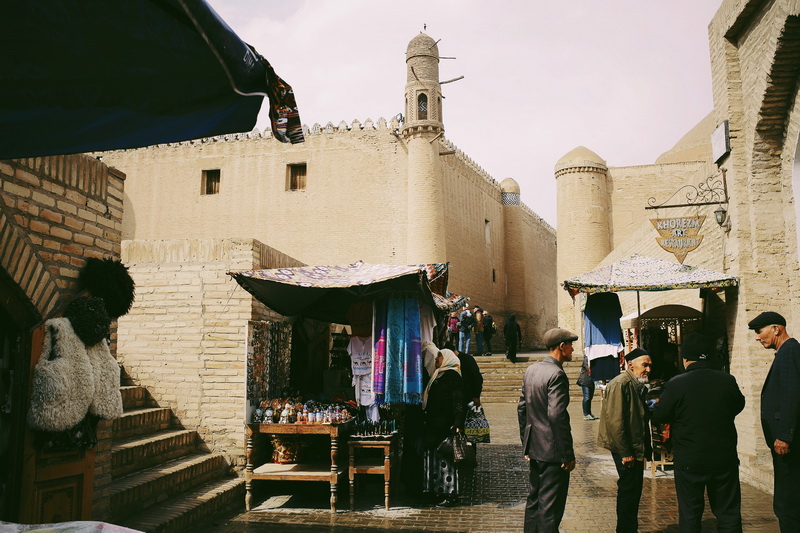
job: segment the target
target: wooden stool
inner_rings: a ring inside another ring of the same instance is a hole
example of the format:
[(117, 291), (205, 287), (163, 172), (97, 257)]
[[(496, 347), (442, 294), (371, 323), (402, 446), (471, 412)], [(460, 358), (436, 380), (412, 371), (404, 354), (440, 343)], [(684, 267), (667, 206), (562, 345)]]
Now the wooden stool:
[[(385, 507), (388, 511), (390, 504), (391, 467), (397, 440), (397, 434), (393, 434), (390, 438), (378, 440), (362, 440), (355, 438), (348, 443), (349, 451), (349, 476), (350, 498), (350, 508), (354, 510), (355, 498), (355, 474), (383, 474), (384, 478), (385, 502)], [(356, 449), (383, 449), (383, 459), (376, 457), (372, 458), (364, 457), (356, 459)]]

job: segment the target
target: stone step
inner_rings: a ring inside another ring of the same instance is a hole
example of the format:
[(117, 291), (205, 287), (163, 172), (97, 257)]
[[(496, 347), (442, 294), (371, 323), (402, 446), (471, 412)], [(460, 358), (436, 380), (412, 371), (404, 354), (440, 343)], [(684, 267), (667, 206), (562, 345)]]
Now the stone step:
[(156, 504), (214, 479), (224, 476), (230, 469), (223, 455), (204, 453), (182, 457), (124, 476), (113, 481), (110, 491), (110, 503), (113, 522), (118, 522), (128, 517), (141, 512)]
[(120, 390), (123, 402), (123, 408), (126, 410), (140, 408), (147, 406), (152, 405), (152, 400), (146, 388), (144, 387), (132, 385), (133, 386), (121, 386)]
[(171, 420), (171, 409), (167, 408), (151, 407), (143, 407), (125, 411), (121, 417), (113, 421), (113, 435), (115, 440), (120, 440), (138, 435), (142, 435), (155, 432), (169, 428)]
[(116, 479), (135, 471), (150, 467), (162, 462), (189, 454), (196, 450), (197, 434), (194, 430), (178, 430), (163, 430), (147, 436), (136, 436), (114, 442), (112, 448), (112, 478)]
[(129, 519), (120, 524), (126, 527), (149, 533), (177, 533), (194, 529), (202, 532), (205, 528), (203, 522), (216, 515), (244, 506), (245, 481), (241, 478), (225, 478), (209, 482), (188, 493), (168, 499)]

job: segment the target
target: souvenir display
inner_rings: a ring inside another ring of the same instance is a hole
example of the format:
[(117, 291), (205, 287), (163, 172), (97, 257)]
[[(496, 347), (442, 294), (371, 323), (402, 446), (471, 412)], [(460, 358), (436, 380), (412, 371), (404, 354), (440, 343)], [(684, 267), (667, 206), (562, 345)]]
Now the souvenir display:
[(286, 397), (261, 400), (258, 408), (253, 411), (251, 423), (296, 424), (339, 424), (352, 419), (357, 409), (354, 402), (323, 402), (312, 400), (303, 403), (299, 397)]

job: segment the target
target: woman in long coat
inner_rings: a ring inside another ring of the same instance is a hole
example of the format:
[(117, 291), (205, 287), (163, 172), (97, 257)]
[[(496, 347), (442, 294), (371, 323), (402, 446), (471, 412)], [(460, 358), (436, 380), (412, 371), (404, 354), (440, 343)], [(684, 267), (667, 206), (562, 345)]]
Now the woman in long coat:
[(455, 431), (463, 432), (466, 414), (464, 382), (461, 374), (459, 358), (450, 350), (442, 349), (435, 357), (426, 357), (425, 365), (431, 378), (423, 394), (422, 403), (425, 415), (425, 424), (426, 438), (423, 465), (423, 490), (439, 499), (442, 505), (457, 505), (460, 493), (459, 478), (458, 471), (451, 458), (436, 452), (438, 445)]
[(506, 357), (512, 362), (516, 362), (517, 349), (521, 344), (521, 328), (517, 322), (514, 314), (510, 314), (504, 325), (503, 332), (507, 353)]

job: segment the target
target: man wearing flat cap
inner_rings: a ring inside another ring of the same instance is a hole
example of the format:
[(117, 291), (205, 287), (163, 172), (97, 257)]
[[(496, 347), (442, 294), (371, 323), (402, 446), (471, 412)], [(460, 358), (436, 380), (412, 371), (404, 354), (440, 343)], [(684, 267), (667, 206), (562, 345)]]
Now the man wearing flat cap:
[(609, 382), (602, 406), (598, 436), (598, 445), (610, 450), (619, 476), (616, 507), (617, 520), (616, 533), (638, 532), (638, 512), (643, 484), (644, 461), (651, 456), (651, 442), (647, 412), (644, 401), (645, 388), (652, 364), (651, 358), (645, 350), (637, 348), (626, 355), (627, 370)]
[(575, 460), (569, 415), (567, 409), (569, 402), (569, 383), (563, 368), (563, 362), (572, 360), (573, 342), (579, 337), (571, 332), (560, 328), (552, 328), (544, 334), (543, 341), (550, 354), (543, 360), (528, 367), (524, 375), (521, 394), (518, 404), (518, 418), (523, 449), (530, 468), (530, 489), (525, 510), (524, 529), (526, 533), (556, 532), (563, 516), (567, 497), (570, 471), (575, 468)]
[(800, 532), (800, 440), (794, 437), (800, 425), (800, 343), (787, 334), (785, 318), (776, 312), (764, 312), (749, 322), (748, 327), (756, 332), (756, 339), (764, 348), (776, 350), (775, 356), (765, 381), (761, 395), (761, 422), (766, 441), (771, 450), (774, 469), (774, 493), (773, 508), (780, 525), (781, 532)]
[(704, 494), (707, 490), (712, 512), (717, 519), (717, 531), (742, 533), (741, 499), (735, 418), (744, 408), (745, 398), (732, 375), (711, 368), (708, 363), (715, 349), (711, 339), (699, 333), (689, 333), (683, 342), (681, 350), (686, 371), (667, 381), (652, 416), (656, 422), (671, 424), (671, 436), (674, 453), (674, 475), (681, 531), (700, 531), (704, 507)]

